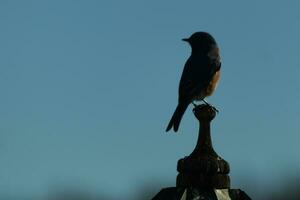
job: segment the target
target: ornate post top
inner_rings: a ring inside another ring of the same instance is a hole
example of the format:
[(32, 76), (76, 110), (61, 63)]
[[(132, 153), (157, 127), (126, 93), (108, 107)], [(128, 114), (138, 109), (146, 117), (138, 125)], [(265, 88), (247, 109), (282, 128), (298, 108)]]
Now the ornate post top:
[(201, 104), (203, 105), (196, 106), (193, 110), (195, 117), (199, 120), (200, 124), (198, 140), (195, 148), (193, 152), (188, 156), (184, 158), (179, 160), (177, 165), (177, 169), (179, 173), (177, 177), (177, 186), (190, 187), (203, 187), (224, 189), (225, 188), (230, 188), (230, 179), (229, 175), (230, 168), (228, 163), (223, 159), (214, 151), (211, 139), (210, 125), (211, 121), (215, 118), (216, 114), (216, 109), (212, 106), (205, 104)]
[(212, 106), (204, 104), (198, 106), (193, 109), (193, 112), (195, 116), (200, 122), (200, 123), (203, 122), (208, 121), (208, 122), (212, 121), (215, 117), (216, 116), (216, 112), (215, 108), (212, 107)]

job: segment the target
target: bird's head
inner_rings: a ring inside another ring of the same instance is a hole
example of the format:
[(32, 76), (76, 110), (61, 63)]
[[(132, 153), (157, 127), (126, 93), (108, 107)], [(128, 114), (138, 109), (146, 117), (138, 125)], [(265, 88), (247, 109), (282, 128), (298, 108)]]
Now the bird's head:
[(213, 45), (214, 46), (217, 45), (215, 40), (209, 33), (205, 32), (196, 32), (193, 34), (188, 38), (182, 39), (184, 41), (188, 42), (191, 46), (193, 51), (199, 51), (204, 52), (204, 53), (209, 51)]

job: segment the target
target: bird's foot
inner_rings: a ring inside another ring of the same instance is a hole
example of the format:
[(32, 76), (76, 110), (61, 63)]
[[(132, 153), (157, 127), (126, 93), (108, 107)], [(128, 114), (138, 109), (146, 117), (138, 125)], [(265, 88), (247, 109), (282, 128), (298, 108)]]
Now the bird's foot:
[(203, 99), (202, 101), (207, 105), (211, 107), (216, 113), (219, 113), (219, 110), (215, 107), (213, 106)]
[(211, 105), (210, 105), (215, 112), (218, 113), (219, 113), (219, 110), (215, 107)]

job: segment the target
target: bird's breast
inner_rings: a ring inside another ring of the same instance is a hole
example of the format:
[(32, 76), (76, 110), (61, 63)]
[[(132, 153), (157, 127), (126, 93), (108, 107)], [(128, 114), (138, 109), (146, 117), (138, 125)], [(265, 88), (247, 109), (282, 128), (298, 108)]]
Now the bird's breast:
[(197, 100), (201, 100), (208, 96), (212, 95), (218, 84), (220, 78), (221, 72), (219, 69), (214, 75), (209, 83), (201, 92), (195, 99)]
[(208, 96), (212, 95), (212, 94), (216, 88), (220, 78), (221, 72), (219, 69), (214, 75), (212, 79), (209, 83), (207, 87), (205, 93), (206, 91), (206, 96)]

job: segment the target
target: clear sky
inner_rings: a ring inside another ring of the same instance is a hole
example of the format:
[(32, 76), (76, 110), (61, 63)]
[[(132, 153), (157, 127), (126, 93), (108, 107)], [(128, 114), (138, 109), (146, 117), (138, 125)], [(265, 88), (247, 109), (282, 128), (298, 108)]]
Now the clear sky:
[(207, 99), (221, 111), (212, 124), (212, 136), (216, 151), (231, 164), (232, 187), (243, 189), (254, 197), (262, 190), (282, 186), (290, 177), (295, 178), (300, 175), (299, 94), (300, 89), (299, 38), (300, 1), (173, 1), (150, 0), (102, 1), (20, 1), (0, 1), (0, 4), (0, 170), (0, 195), (39, 195), (61, 187), (76, 187), (103, 193), (116, 198), (121, 196), (134, 197), (143, 186), (154, 185), (155, 189), (175, 185), (177, 159), (191, 153), (196, 142), (198, 126), (190, 107), (185, 114), (178, 134), (164, 133), (166, 126), (176, 106), (178, 85), (183, 66), (190, 53), (190, 47), (180, 40), (197, 31), (208, 31), (216, 38), (222, 52), (222, 78), (214, 96)]

